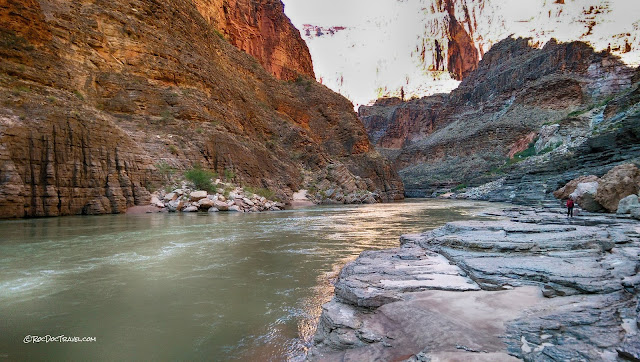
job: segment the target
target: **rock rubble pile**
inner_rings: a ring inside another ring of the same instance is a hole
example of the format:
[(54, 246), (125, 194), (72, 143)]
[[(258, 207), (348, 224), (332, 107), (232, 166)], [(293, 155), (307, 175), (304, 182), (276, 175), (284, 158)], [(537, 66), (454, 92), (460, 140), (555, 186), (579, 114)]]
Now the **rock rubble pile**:
[(238, 212), (249, 212), (277, 211), (285, 209), (285, 204), (281, 202), (268, 199), (262, 196), (254, 194), (239, 187), (235, 187), (230, 191), (222, 193), (218, 192), (211, 194), (206, 191), (200, 190), (193, 190), (184, 185), (182, 188), (175, 189), (170, 192), (164, 193), (165, 192), (154, 193), (151, 198), (151, 205), (161, 209), (165, 209), (169, 212), (196, 212), (200, 211), (212, 213), (223, 211)]

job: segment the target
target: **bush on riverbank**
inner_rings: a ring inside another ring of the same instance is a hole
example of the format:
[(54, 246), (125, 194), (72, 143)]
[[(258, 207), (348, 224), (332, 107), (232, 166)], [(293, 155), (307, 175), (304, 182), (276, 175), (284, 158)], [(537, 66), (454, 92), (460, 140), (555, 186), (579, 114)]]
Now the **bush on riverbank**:
[(213, 184), (211, 180), (217, 177), (216, 173), (208, 170), (203, 169), (199, 164), (195, 164), (192, 168), (184, 172), (184, 177), (194, 185), (196, 189), (204, 190), (212, 193), (216, 193), (216, 188)]

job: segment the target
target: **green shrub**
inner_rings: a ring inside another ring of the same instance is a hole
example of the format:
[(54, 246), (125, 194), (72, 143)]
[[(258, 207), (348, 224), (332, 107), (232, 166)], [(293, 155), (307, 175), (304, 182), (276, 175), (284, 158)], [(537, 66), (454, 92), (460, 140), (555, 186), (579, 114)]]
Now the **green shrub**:
[(207, 191), (211, 193), (215, 193), (216, 189), (211, 180), (216, 177), (215, 173), (211, 171), (203, 169), (199, 164), (195, 164), (190, 170), (185, 171), (184, 175), (186, 179), (192, 183), (196, 189), (203, 190)]
[(467, 188), (468, 187), (467, 184), (463, 183), (458, 185), (452, 189), (450, 190), (453, 192), (459, 191)]
[(234, 179), (236, 175), (235, 176), (235, 172), (231, 169), (225, 169), (224, 172), (224, 179), (228, 181), (230, 181)]
[(581, 110), (577, 110), (570, 113), (569, 113), (567, 117), (574, 117), (585, 113), (590, 111), (595, 108), (599, 108), (604, 106), (608, 104), (615, 97), (614, 95), (610, 95), (602, 100), (600, 102), (591, 104), (586, 108)]
[(78, 91), (79, 90), (74, 90), (73, 92), (76, 97), (80, 100), (84, 100), (84, 98), (83, 94)]
[(171, 144), (168, 148), (171, 154), (177, 155), (178, 151), (176, 147), (177, 146), (172, 145)]
[(274, 200), (275, 196), (274, 192), (268, 189), (264, 188), (255, 188), (250, 186), (247, 186), (243, 187), (246, 192), (260, 196), (265, 197), (265, 198), (270, 200)]
[(215, 29), (213, 30), (216, 35), (221, 39), (226, 41), (226, 38), (219, 30)]
[(172, 177), (176, 170), (175, 168), (171, 166), (165, 161), (159, 161), (155, 166), (158, 171), (162, 176), (165, 181), (170, 181)]
[(167, 109), (160, 113), (160, 121), (162, 124), (166, 124), (174, 120), (173, 114), (172, 114), (170, 110)]
[(538, 138), (535, 138), (528, 146), (528, 148), (515, 154), (514, 155), (508, 162), (508, 164), (514, 164), (519, 162), (529, 157), (536, 155), (535, 146), (536, 141), (537, 142)]
[(563, 144), (562, 141), (559, 141), (559, 142), (552, 144), (547, 147), (539, 152), (540, 155), (545, 154), (550, 152), (561, 146)]
[(30, 88), (26, 86), (18, 86), (13, 88), (13, 93), (17, 95), (18, 94), (21, 92), (23, 93), (27, 93), (31, 92), (31, 88)]

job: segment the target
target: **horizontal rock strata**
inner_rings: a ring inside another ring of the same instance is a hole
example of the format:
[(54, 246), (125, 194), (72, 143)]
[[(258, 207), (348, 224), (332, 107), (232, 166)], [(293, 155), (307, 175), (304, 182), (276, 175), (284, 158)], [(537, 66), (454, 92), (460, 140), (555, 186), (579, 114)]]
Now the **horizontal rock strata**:
[(607, 52), (596, 53), (588, 45), (579, 42), (565, 43), (550, 42), (540, 49), (531, 46), (530, 39), (508, 38), (493, 46), (457, 88), (447, 95), (438, 95), (405, 101), (398, 99), (384, 99), (371, 106), (360, 106), (359, 113), (371, 138), (381, 152), (390, 158), (404, 181), (407, 195), (414, 197), (427, 197), (503, 179), (503, 187), (487, 196), (491, 200), (507, 200), (525, 203), (552, 199), (550, 194), (573, 178), (584, 175), (602, 176), (614, 166), (630, 162), (640, 163), (637, 132), (640, 95), (638, 72)]
[[(236, 183), (271, 190), (285, 202), (306, 183), (328, 182), (350, 194), (359, 192), (378, 195), (377, 201), (403, 198), (403, 184), (388, 162), (373, 149), (350, 101), (315, 82), (309, 53), (298, 32), (284, 15), (281, 1), (241, 1), (199, 0), (70, 2), (13, 0), (0, 4), (0, 168), (0, 218), (116, 213), (134, 205), (148, 205), (150, 192), (163, 186), (169, 166), (179, 173), (197, 164), (220, 174), (230, 170)], [(328, 170), (329, 166), (339, 170), (334, 178)]]

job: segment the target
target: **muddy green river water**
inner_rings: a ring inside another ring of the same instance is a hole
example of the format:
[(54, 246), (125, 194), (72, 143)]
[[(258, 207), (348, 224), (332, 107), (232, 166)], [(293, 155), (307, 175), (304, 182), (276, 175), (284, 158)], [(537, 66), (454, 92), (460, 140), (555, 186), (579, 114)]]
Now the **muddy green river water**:
[[(301, 359), (310, 343), (322, 305), (330, 299), (333, 291), (331, 280), (343, 265), (363, 251), (398, 246), (399, 235), (433, 229), (449, 221), (475, 218), (488, 204), (478, 202), (415, 199), (397, 203), (350, 206), (324, 206), (278, 212), (247, 214), (228, 213), (116, 215), (0, 221), (0, 360), (243, 360), (276, 361)], [(83, 342), (62, 342), (61, 335), (89, 339)]]

